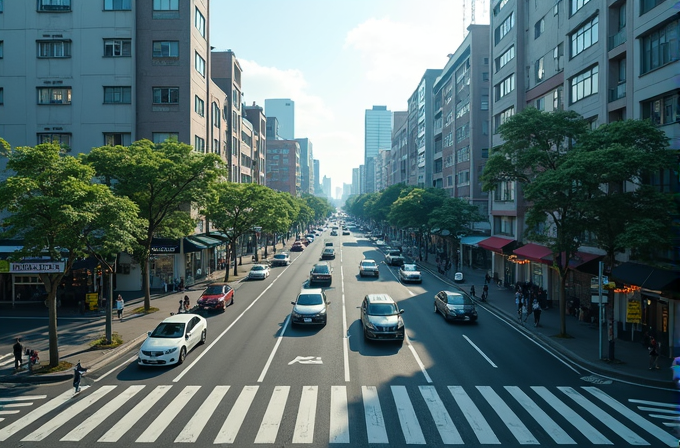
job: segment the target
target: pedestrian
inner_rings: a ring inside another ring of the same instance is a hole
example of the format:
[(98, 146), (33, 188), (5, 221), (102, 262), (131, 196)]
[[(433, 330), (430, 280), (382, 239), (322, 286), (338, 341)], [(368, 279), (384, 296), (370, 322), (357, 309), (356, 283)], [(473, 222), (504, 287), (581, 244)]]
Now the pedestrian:
[(522, 296), (520, 292), (516, 292), (515, 295), (515, 303), (518, 310), (520, 310), (522, 305)]
[(470, 294), (474, 297), (476, 296), (475, 289), (474, 285), (473, 284), (470, 288)]
[(491, 279), (491, 277), (489, 273), (487, 272), (485, 276), (485, 285), (490, 283)]
[(81, 366), (80, 362), (79, 360), (74, 369), (74, 376), (73, 385), (75, 389), (74, 393), (76, 393), (80, 392), (80, 385), (81, 379), (83, 375), (87, 370)]
[(22, 361), (23, 347), (20, 341), (20, 338), (17, 337), (13, 346), (13, 351), (15, 362), (15, 369), (18, 370), (22, 367)]
[(532, 309), (534, 317), (534, 324), (536, 328), (539, 325), (541, 313), (542, 311), (537, 298), (535, 297), (533, 300), (532, 305)]
[(489, 288), (487, 283), (485, 283), (483, 287), (482, 298), (484, 301), (488, 298), (488, 294)]
[(121, 295), (119, 294), (116, 301), (116, 305), (117, 315), (120, 321), (122, 321), (122, 316), (124, 308), (124, 301)]
[(660, 368), (657, 364), (659, 355), (658, 352), (659, 347), (658, 343), (654, 337), (650, 336), (648, 349), (649, 353), (649, 370), (658, 369)]

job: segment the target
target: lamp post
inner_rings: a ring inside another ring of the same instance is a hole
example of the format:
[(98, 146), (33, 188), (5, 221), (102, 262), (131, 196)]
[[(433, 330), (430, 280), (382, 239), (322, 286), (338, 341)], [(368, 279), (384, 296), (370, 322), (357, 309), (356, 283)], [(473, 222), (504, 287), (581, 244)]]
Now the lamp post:
[(256, 226), (253, 229), (255, 238), (254, 239), (254, 256), (255, 262), (259, 262), (258, 249), (258, 238), (259, 234), (262, 229), (262, 227)]

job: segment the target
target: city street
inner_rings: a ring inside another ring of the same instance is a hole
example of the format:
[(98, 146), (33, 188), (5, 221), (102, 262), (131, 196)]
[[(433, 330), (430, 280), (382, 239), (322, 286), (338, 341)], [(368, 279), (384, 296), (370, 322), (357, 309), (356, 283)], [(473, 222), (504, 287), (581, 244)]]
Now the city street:
[[(423, 284), (403, 284), (398, 281), (397, 268), (384, 265), (384, 255), (371, 241), (359, 234), (331, 237), (327, 231), (301, 253), (291, 253), (291, 266), (274, 268), (267, 279), (239, 282), (233, 305), (222, 312), (204, 314), (208, 323), (208, 341), (192, 350), (181, 366), (140, 368), (136, 361), (136, 349), (85, 376), (83, 390), (75, 396), (70, 381), (49, 385), (16, 384), (0, 387), (0, 444), (4, 447), (53, 447), (67, 442), (72, 447), (91, 447), (113, 442), (117, 446), (169, 446), (176, 442), (208, 447), (217, 444), (245, 447), (261, 444), (275, 446), (402, 446), (416, 444), (431, 446), (500, 444), (504, 446), (541, 445), (677, 446), (677, 394), (674, 390), (615, 381), (590, 375), (586, 370), (536, 342), (489, 307), (477, 306), (479, 318), (477, 323), (450, 323), (433, 311), (434, 295), (453, 286), (423, 270)], [(335, 242), (332, 285), (324, 289), (330, 302), (326, 326), (291, 327), (289, 319), (294, 298), (306, 285), (310, 268), (319, 261), (325, 240)], [(407, 339), (401, 344), (391, 341), (368, 342), (364, 339), (359, 310), (365, 294), (388, 293), (403, 311)], [(360, 278), (357, 266), (364, 257), (380, 263), (380, 278)], [(72, 334), (87, 330), (92, 321), (74, 319), (62, 328)]]

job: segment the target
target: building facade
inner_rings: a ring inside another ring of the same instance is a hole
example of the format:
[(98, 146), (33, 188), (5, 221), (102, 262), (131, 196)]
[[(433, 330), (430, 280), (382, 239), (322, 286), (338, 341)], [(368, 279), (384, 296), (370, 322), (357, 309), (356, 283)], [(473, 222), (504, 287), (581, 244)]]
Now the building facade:
[(314, 186), (315, 182), (313, 164), (314, 161), (313, 156), (313, 146), (311, 141), (307, 138), (299, 138), (294, 140), (300, 144), (301, 183), (301, 190), (302, 194), (314, 194)]
[(391, 146), (392, 120), (392, 112), (385, 106), (373, 106), (372, 109), (365, 110), (365, 131), (364, 154), (364, 164), (366, 167), (366, 175), (364, 187), (361, 193), (368, 193), (377, 191), (375, 184), (375, 159), (381, 149), (389, 150)]
[(283, 139), (291, 140), (295, 139), (295, 104), (293, 100), (289, 99), (265, 99), (265, 113), (267, 117), (276, 117), (278, 121), (278, 134)]
[(267, 140), (266, 167), (266, 185), (271, 188), (278, 191), (287, 192), (295, 197), (300, 197), (302, 193), (301, 186), (301, 152), (299, 143), (294, 140)]

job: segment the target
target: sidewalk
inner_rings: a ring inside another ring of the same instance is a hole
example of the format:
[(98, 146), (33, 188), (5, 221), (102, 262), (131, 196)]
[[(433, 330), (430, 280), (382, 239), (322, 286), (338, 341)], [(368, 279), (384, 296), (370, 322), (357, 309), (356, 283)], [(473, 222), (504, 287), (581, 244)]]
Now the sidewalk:
[[(121, 294), (126, 303), (122, 321), (118, 320), (115, 308), (112, 317), (112, 331), (121, 337), (124, 343), (114, 349), (94, 350), (89, 343), (105, 335), (105, 312), (88, 312), (82, 315), (76, 310), (62, 310), (59, 314), (59, 350), (60, 360), (75, 364), (79, 361), (90, 373), (125, 355), (129, 357), (137, 355), (131, 350), (139, 346), (145, 339), (148, 331), (152, 331), (159, 322), (178, 310), (180, 300), (187, 294), (194, 307), (206, 284), (223, 281), (225, 274), (225, 270), (213, 272), (210, 278), (201, 279), (194, 285), (181, 292), (164, 292), (153, 290), (151, 296), (151, 306), (159, 310), (149, 314), (133, 314), (133, 310), (143, 306), (144, 298), (139, 291), (114, 291), (114, 296)], [(35, 375), (27, 371), (25, 365), (20, 372), (14, 372), (13, 356), (0, 359), (0, 377), (0, 383), (51, 383), (72, 379), (73, 375), (72, 370), (51, 374)], [(49, 344), (45, 333), (21, 335), (23, 345), (39, 351), (42, 364), (47, 364), (49, 359)], [(235, 289), (235, 300), (238, 300), (238, 284), (246, 278), (253, 263), (251, 255), (242, 257), (242, 265), (238, 265), (238, 275), (234, 276), (231, 266), (228, 283)], [(36, 309), (3, 309), (3, 315), (19, 317), (36, 317)], [(64, 320), (81, 322), (73, 332), (65, 330)], [(273, 257), (270, 246), (268, 248), (268, 260)], [(41, 309), (42, 317), (47, 315), (47, 309)], [(283, 251), (283, 246), (279, 243), (277, 252)], [(11, 342), (14, 343), (14, 336), (10, 335)], [(259, 250), (262, 258), (263, 250)], [(5, 364), (9, 359), (13, 362)]]
[[(658, 361), (659, 370), (649, 370), (649, 356), (647, 348), (639, 342), (633, 342), (620, 339), (615, 339), (615, 360), (611, 362), (607, 360), (601, 360), (598, 346), (599, 334), (597, 323), (593, 324), (579, 321), (576, 317), (566, 316), (566, 332), (572, 338), (558, 338), (560, 323), (559, 309), (555, 306), (542, 311), (539, 326), (535, 328), (531, 314), (525, 324), (521, 326), (518, 319), (513, 290), (498, 286), (492, 282), (489, 286), (489, 298), (483, 304), (501, 315), (541, 343), (551, 347), (563, 355), (595, 373), (599, 373), (605, 376), (661, 387), (673, 387), (671, 367), (672, 359), (659, 356)], [(469, 292), (474, 284), (477, 296), (481, 295), (486, 271), (467, 267), (462, 268), (465, 281), (461, 283), (453, 283), (454, 271), (449, 271), (448, 277), (437, 272), (434, 256), (430, 256), (431, 262), (417, 262), (419, 268), (436, 276), (454, 286)], [(609, 354), (607, 335), (607, 326), (602, 327), (603, 348), (602, 353), (603, 358), (607, 358)]]

